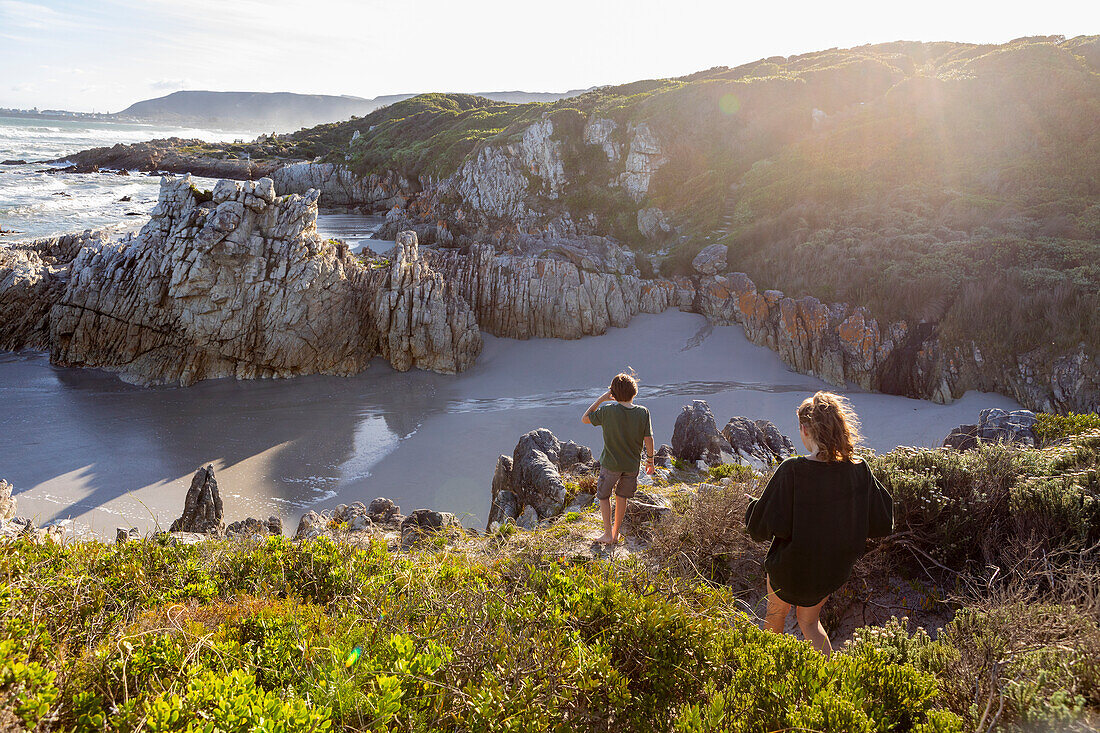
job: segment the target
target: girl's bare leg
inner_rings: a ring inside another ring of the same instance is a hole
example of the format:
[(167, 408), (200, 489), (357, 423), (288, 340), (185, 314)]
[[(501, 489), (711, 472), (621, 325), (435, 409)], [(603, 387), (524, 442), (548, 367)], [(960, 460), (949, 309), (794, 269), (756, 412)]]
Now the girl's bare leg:
[(799, 626), (805, 639), (809, 641), (820, 652), (826, 655), (831, 654), (832, 650), (831, 643), (823, 626), (820, 621), (820, 613), (823, 605), (828, 597), (812, 607), (796, 607), (796, 615)]
[(791, 605), (780, 599), (774, 592), (770, 584), (770, 578), (766, 578), (767, 594), (767, 608), (764, 628), (775, 633), (780, 634), (784, 633), (785, 622), (791, 608)]

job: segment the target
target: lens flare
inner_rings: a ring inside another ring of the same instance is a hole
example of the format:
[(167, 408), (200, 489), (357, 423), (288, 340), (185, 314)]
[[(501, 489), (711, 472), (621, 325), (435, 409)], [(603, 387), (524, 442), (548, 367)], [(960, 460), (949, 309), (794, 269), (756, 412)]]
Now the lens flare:
[(726, 115), (733, 115), (739, 112), (741, 105), (739, 98), (734, 93), (729, 93), (722, 95), (719, 101), (719, 107), (722, 113)]
[(362, 649), (359, 647), (355, 647), (347, 656), (345, 660), (345, 668), (349, 668), (355, 664), (359, 659), (362, 653)]

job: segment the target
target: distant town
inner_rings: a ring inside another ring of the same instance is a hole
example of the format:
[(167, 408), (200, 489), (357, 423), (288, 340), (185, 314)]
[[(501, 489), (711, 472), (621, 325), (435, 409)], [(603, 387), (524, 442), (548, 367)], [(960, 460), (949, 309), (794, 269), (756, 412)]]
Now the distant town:
[(47, 109), (39, 110), (38, 108), (26, 109), (6, 108), (0, 107), (0, 116), (62, 120), (73, 119), (109, 121), (115, 122), (124, 121), (138, 122), (137, 118), (124, 117), (117, 114)]

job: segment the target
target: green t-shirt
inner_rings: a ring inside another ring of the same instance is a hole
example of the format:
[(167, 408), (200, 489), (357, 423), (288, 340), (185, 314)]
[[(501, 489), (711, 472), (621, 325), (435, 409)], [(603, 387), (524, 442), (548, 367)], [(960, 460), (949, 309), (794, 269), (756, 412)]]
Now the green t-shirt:
[(601, 467), (613, 472), (634, 473), (639, 471), (644, 438), (653, 435), (649, 411), (645, 407), (638, 405), (627, 406), (617, 402), (609, 402), (589, 414), (589, 420), (594, 425), (602, 427), (604, 446), (600, 459)]

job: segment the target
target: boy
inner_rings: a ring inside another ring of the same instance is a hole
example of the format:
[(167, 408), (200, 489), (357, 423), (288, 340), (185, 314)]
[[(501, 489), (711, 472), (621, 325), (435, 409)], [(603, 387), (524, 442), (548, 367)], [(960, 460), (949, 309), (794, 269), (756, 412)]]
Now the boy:
[[(654, 473), (654, 446), (650, 415), (646, 407), (632, 404), (638, 390), (636, 380), (630, 375), (620, 373), (614, 377), (609, 390), (598, 398), (585, 412), (581, 419), (583, 423), (602, 427), (604, 446), (600, 459), (601, 468), (597, 484), (597, 490), (605, 531), (597, 541), (602, 544), (615, 544), (618, 539), (621, 525), (629, 499), (635, 495), (643, 445), (647, 454), (646, 470), (648, 474)], [(614, 522), (612, 525), (610, 497), (613, 490), (616, 496)]]

